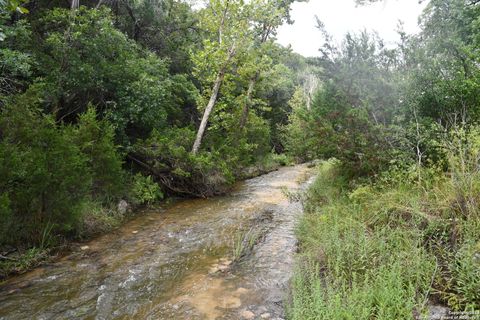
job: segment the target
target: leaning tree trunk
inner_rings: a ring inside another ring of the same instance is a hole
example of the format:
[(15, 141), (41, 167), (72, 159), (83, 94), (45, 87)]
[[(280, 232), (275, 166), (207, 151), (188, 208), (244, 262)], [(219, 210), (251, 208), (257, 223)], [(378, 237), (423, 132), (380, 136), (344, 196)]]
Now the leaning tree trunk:
[(195, 155), (199, 151), (204, 133), (207, 125), (210, 114), (215, 106), (220, 88), (223, 81), (228, 64), (235, 54), (235, 44), (233, 44), (229, 51), (227, 60), (223, 66), (220, 70), (215, 81), (209, 101), (203, 115), (201, 123), (197, 133), (196, 137), (191, 153)]
[(197, 154), (200, 147), (203, 136), (205, 131), (209, 116), (212, 111), (217, 99), (220, 88), (224, 78), (225, 70), (222, 69), (218, 75), (215, 82), (210, 99), (204, 112), (202, 120), (196, 136), (196, 138), (192, 150), (192, 154)]

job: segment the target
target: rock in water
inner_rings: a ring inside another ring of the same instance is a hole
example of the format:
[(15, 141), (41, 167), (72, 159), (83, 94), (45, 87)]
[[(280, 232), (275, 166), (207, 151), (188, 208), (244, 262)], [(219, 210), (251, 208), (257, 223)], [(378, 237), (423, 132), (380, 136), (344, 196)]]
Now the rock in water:
[(248, 310), (245, 310), (241, 312), (241, 317), (242, 315), (243, 319), (249, 320), (254, 319), (255, 315), (254, 313)]

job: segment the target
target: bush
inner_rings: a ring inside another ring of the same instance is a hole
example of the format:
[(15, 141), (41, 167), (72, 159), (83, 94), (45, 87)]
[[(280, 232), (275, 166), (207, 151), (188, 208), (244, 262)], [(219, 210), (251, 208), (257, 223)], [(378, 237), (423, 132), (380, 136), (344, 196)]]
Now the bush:
[(52, 118), (44, 115), (34, 109), (23, 106), (20, 101), (15, 107), (9, 106), (4, 109), (0, 116), (1, 139), (0, 144), (0, 191), (2, 202), (2, 214), (8, 218), (1, 221), (2, 229), (9, 231), (0, 235), (0, 243), (14, 243), (21, 241), (27, 244), (39, 244), (42, 240), (42, 234), (45, 229), (51, 227), (53, 233), (64, 233), (72, 230), (79, 217), (79, 207), (89, 190), (92, 182), (92, 177), (87, 164), (89, 159), (81, 151), (79, 147), (71, 141), (63, 126), (57, 126)]
[(203, 151), (195, 155), (191, 154), (190, 149), (193, 144), (195, 132), (189, 128), (175, 128), (162, 133), (154, 130), (150, 138), (136, 144), (130, 157), (143, 170), (154, 177), (155, 180), (168, 192), (187, 195), (206, 197), (225, 192), (230, 185), (235, 181), (229, 165), (224, 159), (220, 153), (215, 151), (207, 152)]
[(290, 158), (285, 154), (279, 154), (273, 153), (272, 157), (274, 162), (275, 162), (282, 166), (289, 166), (294, 164), (291, 158)]
[[(42, 10), (32, 22), (33, 37), (39, 41), (37, 43), (29, 42), (30, 47), (23, 50), (32, 52), (26, 55), (36, 62), (31, 85), (27, 88), (27, 92), (43, 87), (41, 97), (43, 111), (66, 123), (76, 123), (79, 115), (87, 111), (89, 105), (97, 110), (97, 116), (108, 119), (115, 131), (117, 141), (125, 145), (131, 144), (138, 138), (147, 138), (153, 128), (163, 129), (171, 122), (183, 120), (181, 106), (191, 104), (197, 92), (195, 86), (183, 75), (169, 76), (167, 62), (137, 44), (116, 28), (112, 13), (104, 6), (98, 9), (90, 9), (82, 6), (76, 11), (74, 20), (69, 9), (55, 8), (51, 10)], [(16, 58), (23, 64), (16, 66), (27, 70), (27, 59)]]
[(0, 243), (32, 245), (40, 245), (53, 236), (73, 234), (81, 219), (83, 203), (91, 198), (105, 200), (121, 196), (124, 191), (122, 163), (116, 147), (113, 142), (113, 130), (107, 122), (97, 120), (95, 111), (91, 109), (81, 116), (77, 125), (58, 125), (51, 116), (47, 116), (29, 104), (30, 95), (17, 97), (15, 105), (7, 105), (0, 114), (0, 174), (3, 178), (0, 182), (0, 231)]
[(112, 126), (104, 120), (97, 120), (97, 115), (94, 108), (90, 107), (85, 113), (80, 115), (78, 124), (70, 127), (72, 143), (78, 146), (87, 159), (87, 164), (92, 176), (92, 195), (98, 198), (106, 199), (111, 198), (116, 198), (125, 193), (125, 185), (124, 173), (122, 166), (122, 159), (114, 143), (114, 131)]
[(290, 117), (288, 125), (282, 128), (287, 153), (301, 162), (316, 159), (326, 159), (334, 157), (340, 160), (344, 174), (354, 178), (363, 177), (371, 177), (388, 168), (391, 161), (395, 159), (404, 159), (403, 150), (401, 143), (405, 135), (403, 131), (393, 130), (393, 126), (389, 126), (374, 122), (370, 117), (368, 108), (364, 107), (352, 108), (346, 94), (330, 83), (324, 85), (317, 95), (313, 102), (311, 111), (301, 108), (294, 109)]
[(134, 200), (136, 204), (151, 204), (157, 200), (163, 198), (163, 194), (160, 189), (159, 185), (153, 181), (152, 176), (144, 176), (140, 173), (137, 173), (133, 178), (133, 184), (132, 191)]
[(114, 206), (114, 202), (108, 205), (107, 204), (92, 200), (87, 200), (82, 203), (80, 211), (81, 211), (81, 219), (76, 227), (75, 237), (82, 239), (91, 237), (92, 236), (108, 232), (117, 227), (123, 222), (126, 216), (126, 213), (121, 212)]

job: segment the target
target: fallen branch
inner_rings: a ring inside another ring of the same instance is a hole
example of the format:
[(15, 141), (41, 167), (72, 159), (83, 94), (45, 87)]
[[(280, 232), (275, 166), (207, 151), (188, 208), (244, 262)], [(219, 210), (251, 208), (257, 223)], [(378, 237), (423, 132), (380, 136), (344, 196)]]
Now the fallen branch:
[(0, 254), (0, 259), (3, 260), (13, 261), (15, 262), (19, 260), (12, 258), (11, 258)]

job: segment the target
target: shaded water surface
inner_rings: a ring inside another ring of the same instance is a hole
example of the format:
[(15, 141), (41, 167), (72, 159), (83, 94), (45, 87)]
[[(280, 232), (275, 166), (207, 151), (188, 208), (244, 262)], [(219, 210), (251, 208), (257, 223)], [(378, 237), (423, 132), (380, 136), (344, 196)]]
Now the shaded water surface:
[[(286, 200), (285, 190), (294, 190), (306, 185), (313, 172), (304, 165), (282, 168), (278, 171), (240, 183), (230, 196), (207, 199), (183, 200), (162, 209), (154, 210), (138, 217), (117, 231), (87, 243), (88, 249), (78, 250), (58, 261), (29, 273), (12, 279), (0, 286), (0, 319), (279, 319), (283, 318), (282, 303), (287, 291), (287, 284), (291, 274), (295, 242), (293, 231), (296, 219), (301, 212), (301, 204)], [(235, 262), (231, 263), (235, 245), (244, 233), (254, 227), (262, 235), (250, 254)]]

